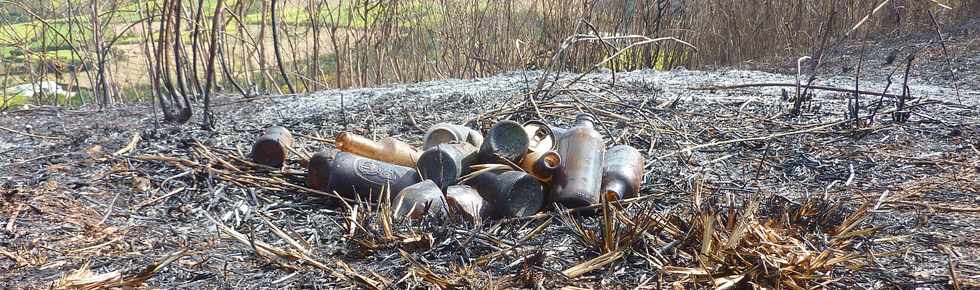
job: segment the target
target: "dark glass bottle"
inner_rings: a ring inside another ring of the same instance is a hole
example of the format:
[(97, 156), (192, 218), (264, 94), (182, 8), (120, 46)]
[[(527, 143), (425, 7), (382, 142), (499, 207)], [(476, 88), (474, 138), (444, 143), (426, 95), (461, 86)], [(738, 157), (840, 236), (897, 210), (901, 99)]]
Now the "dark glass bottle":
[(600, 203), (601, 178), (604, 159), (604, 143), (602, 137), (594, 128), (595, 117), (587, 114), (578, 114), (575, 126), (570, 128), (559, 137), (559, 143), (558, 152), (562, 159), (562, 163), (554, 177), (551, 190), (550, 201), (559, 203), (570, 208), (585, 206)]
[(335, 191), (342, 196), (367, 198), (371, 201), (379, 201), (385, 188), (390, 189), (391, 197), (403, 189), (417, 183), (421, 180), (417, 171), (411, 168), (370, 159), (346, 152), (341, 152), (334, 150), (329, 150), (314, 154), (308, 162), (308, 173), (306, 177), (307, 185), (312, 188), (327, 192)]
[(608, 200), (615, 200), (634, 197), (639, 191), (643, 175), (644, 160), (642, 154), (636, 149), (627, 145), (618, 145), (609, 149), (606, 154), (605, 165), (602, 180), (602, 191)]

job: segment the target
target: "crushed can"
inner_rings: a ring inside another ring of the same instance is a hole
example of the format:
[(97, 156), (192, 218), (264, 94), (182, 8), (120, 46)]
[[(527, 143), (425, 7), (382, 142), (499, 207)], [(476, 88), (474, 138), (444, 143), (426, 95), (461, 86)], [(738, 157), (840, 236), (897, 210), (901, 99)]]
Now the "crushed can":
[(551, 181), (554, 174), (558, 169), (562, 161), (561, 157), (555, 150), (542, 152), (540, 151), (531, 151), (523, 158), (519, 166), (528, 173), (541, 181), (547, 183)]
[(276, 168), (281, 168), (288, 156), (288, 149), (293, 143), (293, 139), (289, 131), (283, 127), (271, 127), (265, 130), (263, 135), (257, 138), (253, 145), (251, 154), (253, 162)]
[(423, 178), (432, 180), (442, 189), (455, 184), (460, 177), (467, 172), (471, 165), (475, 164), (477, 160), (478, 154), (477, 148), (468, 143), (453, 143), (449, 144), (440, 144), (425, 151), (419, 158), (417, 164), (418, 170)]
[(394, 164), (413, 168), (421, 153), (412, 146), (406, 143), (390, 137), (385, 137), (378, 141), (374, 141), (365, 137), (349, 132), (341, 132), (335, 139), (336, 146), (339, 150), (352, 153), (369, 158)]
[(380, 201), (385, 190), (389, 190), (392, 194), (397, 193), (405, 188), (421, 181), (418, 173), (415, 169), (407, 167), (379, 161), (356, 155), (351, 153), (334, 150), (328, 150), (316, 153), (310, 159), (308, 165), (308, 173), (306, 177), (307, 185), (311, 188), (327, 192), (336, 192), (343, 196), (351, 198), (359, 197), (374, 202)]
[(627, 198), (635, 197), (639, 191), (643, 176), (644, 159), (641, 153), (636, 149), (628, 145), (616, 145), (609, 149), (606, 154), (605, 165), (602, 178), (602, 191), (608, 200), (617, 200)]
[(576, 118), (575, 126), (570, 128), (559, 137), (558, 153), (562, 159), (562, 163), (552, 181), (549, 201), (559, 203), (566, 207), (571, 208), (586, 206), (601, 202), (600, 196), (601, 182), (605, 151), (603, 137), (594, 128), (595, 117), (588, 114), (578, 114)]
[(413, 185), (406, 187), (399, 192), (393, 201), (396, 217), (404, 217), (414, 219), (418, 219), (430, 214), (436, 216), (445, 216), (446, 212), (446, 205), (445, 198), (441, 189), (431, 180), (424, 180)]
[(429, 128), (426, 132), (423, 138), (423, 150), (427, 150), (440, 144), (457, 143), (467, 143), (477, 148), (481, 146), (484, 140), (483, 135), (477, 130), (461, 125), (446, 123), (438, 123)]
[(446, 188), (446, 203), (449, 210), (450, 214), (461, 217), (467, 221), (476, 224), (480, 224), (488, 217), (490, 210), (485, 201), (475, 189), (466, 185), (453, 185)]

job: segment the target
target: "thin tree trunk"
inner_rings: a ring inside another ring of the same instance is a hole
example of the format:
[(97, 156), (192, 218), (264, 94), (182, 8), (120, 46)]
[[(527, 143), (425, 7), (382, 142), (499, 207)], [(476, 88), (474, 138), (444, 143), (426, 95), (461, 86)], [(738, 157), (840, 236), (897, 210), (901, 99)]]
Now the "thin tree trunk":
[(211, 121), (210, 102), (212, 93), (212, 89), (215, 79), (215, 73), (214, 68), (218, 45), (219, 35), (222, 31), (221, 18), (223, 7), (223, 0), (217, 0), (214, 14), (212, 17), (211, 37), (210, 42), (208, 60), (206, 74), (207, 79), (205, 87), (204, 100), (204, 114), (203, 119), (204, 121), (203, 128), (209, 130), (213, 128)]
[(288, 89), (291, 94), (295, 94), (295, 90), (289, 79), (289, 78), (286, 72), (281, 54), (281, 47), (278, 30), (278, 18), (276, 8), (278, 0), (271, 0), (271, 9), (270, 9), (272, 25), (271, 29), (272, 29), (274, 52), (279, 70)]

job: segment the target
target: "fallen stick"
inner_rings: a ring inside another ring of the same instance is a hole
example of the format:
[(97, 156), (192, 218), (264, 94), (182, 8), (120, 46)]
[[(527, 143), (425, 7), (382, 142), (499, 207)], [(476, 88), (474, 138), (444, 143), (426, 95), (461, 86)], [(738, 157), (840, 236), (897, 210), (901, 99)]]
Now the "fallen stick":
[[(796, 84), (780, 83), (752, 83), (750, 84), (727, 85), (700, 87), (689, 87), (690, 90), (724, 90), (745, 88), (766, 87), (796, 87)], [(857, 93), (863, 95), (868, 95), (884, 97), (893, 99), (897, 99), (901, 97), (900, 95), (867, 91), (833, 87), (813, 85), (800, 85), (800, 87), (810, 89), (849, 93)], [(962, 108), (971, 108), (971, 107), (943, 101), (935, 101), (941, 104)]]
[(43, 139), (62, 140), (68, 140), (68, 138), (55, 136), (46, 136), (38, 135), (30, 133), (18, 131), (8, 128), (0, 126), (0, 130), (3, 130), (12, 133), (25, 136)]

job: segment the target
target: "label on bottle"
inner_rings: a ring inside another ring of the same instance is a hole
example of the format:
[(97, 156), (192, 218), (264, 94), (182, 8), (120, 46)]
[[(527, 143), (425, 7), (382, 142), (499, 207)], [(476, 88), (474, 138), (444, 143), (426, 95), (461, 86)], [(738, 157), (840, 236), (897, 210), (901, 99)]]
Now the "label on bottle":
[(396, 177), (394, 169), (387, 167), (376, 161), (369, 159), (358, 159), (355, 164), (356, 174), (364, 180), (379, 185), (383, 185), (391, 183)]

